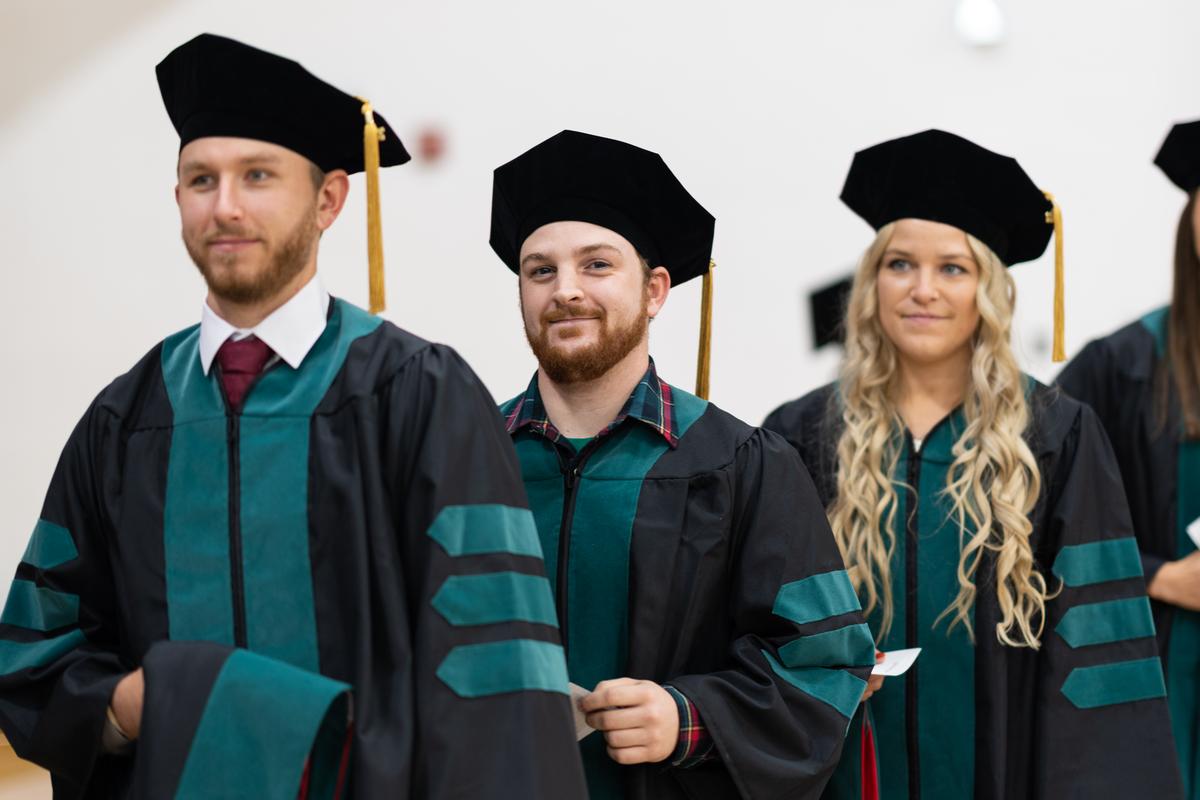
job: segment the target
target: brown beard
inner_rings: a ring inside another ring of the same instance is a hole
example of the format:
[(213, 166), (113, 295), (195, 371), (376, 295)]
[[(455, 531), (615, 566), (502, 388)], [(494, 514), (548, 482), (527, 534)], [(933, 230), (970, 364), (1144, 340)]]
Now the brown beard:
[[(185, 247), (204, 279), (210, 291), (220, 299), (239, 304), (253, 304), (272, 297), (282, 291), (306, 266), (319, 235), (316, 223), (315, 203), (278, 248), (269, 254), (267, 264), (256, 274), (241, 277), (233, 270), (219, 272), (210, 268), (209, 262), (205, 260), (207, 240), (217, 237), (240, 237), (248, 235), (245, 230), (226, 226), (218, 226), (217, 232), (207, 237), (203, 243), (195, 244), (184, 235)], [(211, 255), (212, 260), (231, 266), (239, 259), (239, 254)]]
[[(570, 384), (595, 380), (604, 375), (640, 344), (647, 333), (649, 320), (647, 305), (648, 297), (644, 296), (640, 313), (627, 325), (617, 328), (611, 327), (606, 313), (600, 308), (589, 309), (579, 306), (555, 309), (542, 315), (540, 335), (535, 336), (526, 328), (525, 333), (530, 346), (542, 369), (551, 380), (559, 384)], [(576, 317), (598, 317), (600, 328), (598, 340), (588, 347), (568, 353), (549, 342), (549, 322)]]

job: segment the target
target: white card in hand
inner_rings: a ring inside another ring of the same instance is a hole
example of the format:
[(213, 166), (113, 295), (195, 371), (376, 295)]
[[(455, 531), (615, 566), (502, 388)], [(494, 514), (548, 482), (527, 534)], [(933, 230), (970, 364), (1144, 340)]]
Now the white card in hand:
[(893, 677), (904, 674), (915, 662), (922, 648), (912, 648), (893, 651), (884, 653), (884, 660), (876, 664), (872, 671), (873, 675)]
[(586, 714), (580, 709), (579, 704), (583, 697), (587, 696), (590, 692), (577, 684), (569, 683), (570, 695), (574, 715), (575, 733), (577, 741), (581, 740), (595, 730), (586, 723)]
[(1199, 550), (1200, 548), (1200, 518), (1195, 519), (1186, 528), (1187, 533)]

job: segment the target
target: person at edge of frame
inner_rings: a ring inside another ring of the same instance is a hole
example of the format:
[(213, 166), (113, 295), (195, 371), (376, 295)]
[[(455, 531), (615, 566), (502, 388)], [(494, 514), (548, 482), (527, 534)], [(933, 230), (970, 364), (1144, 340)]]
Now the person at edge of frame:
[(1200, 593), (1200, 554), (1188, 530), (1200, 517), (1200, 251), (1197, 244), (1198, 205), (1195, 198), (1200, 184), (1200, 120), (1173, 125), (1155, 160), (1169, 180), (1187, 195), (1175, 238), (1173, 292), (1169, 306), (1157, 309), (1106, 337), (1089, 343), (1057, 376), (1057, 386), (1095, 410), (1113, 446), (1129, 505), (1151, 603), (1165, 678), (1175, 744), (1187, 799), (1200, 799)]
[(17, 753), (50, 770), (56, 798), (564, 798), (586, 797), (550, 589), (514, 454), (491, 397), (460, 357), (327, 293), (316, 276), (319, 240), (344, 208), (351, 173), (407, 162), (403, 144), (369, 105), (319, 80), (297, 63), (223, 37), (203, 34), (173, 50), (156, 68), (163, 101), (180, 137), (177, 195), (184, 243), (209, 288), (200, 323), (168, 337), (98, 395), (67, 442), (0, 620), (0, 724)]

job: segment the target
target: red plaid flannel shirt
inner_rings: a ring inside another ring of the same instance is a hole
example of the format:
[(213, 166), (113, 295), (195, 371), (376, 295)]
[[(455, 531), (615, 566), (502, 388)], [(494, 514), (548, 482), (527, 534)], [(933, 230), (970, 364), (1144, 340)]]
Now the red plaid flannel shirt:
[(670, 765), (682, 768), (688, 768), (716, 758), (717, 754), (713, 740), (704, 725), (697, 708), (686, 696), (670, 685), (663, 686), (676, 702), (680, 720), (678, 743), (669, 760)]

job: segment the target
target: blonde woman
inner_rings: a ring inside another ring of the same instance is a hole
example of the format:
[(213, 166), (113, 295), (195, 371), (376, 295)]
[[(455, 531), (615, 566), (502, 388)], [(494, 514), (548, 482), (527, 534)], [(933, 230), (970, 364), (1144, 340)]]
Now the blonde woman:
[(775, 410), (764, 425), (783, 434), (799, 451), (814, 476), (880, 650), (922, 647), (918, 663), (903, 676), (883, 681), (852, 722), (843, 758), (826, 793), (834, 797), (933, 800), (970, 798), (1179, 797), (1180, 790), (1148, 602), (1119, 475), (1108, 441), (1091, 411), (1021, 373), (1009, 345), (1015, 286), (1004, 265), (1040, 257), (1050, 239), (1049, 203), (1016, 162), (949, 133), (928, 131), (871, 147), (855, 156), (841, 199), (878, 231), (855, 275), (846, 313), (846, 354), (839, 381)]

